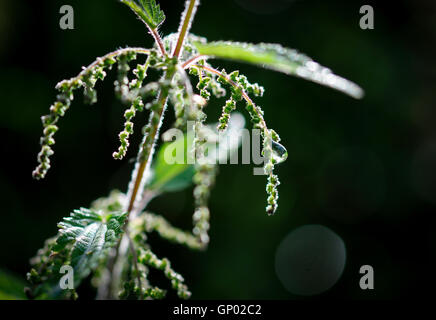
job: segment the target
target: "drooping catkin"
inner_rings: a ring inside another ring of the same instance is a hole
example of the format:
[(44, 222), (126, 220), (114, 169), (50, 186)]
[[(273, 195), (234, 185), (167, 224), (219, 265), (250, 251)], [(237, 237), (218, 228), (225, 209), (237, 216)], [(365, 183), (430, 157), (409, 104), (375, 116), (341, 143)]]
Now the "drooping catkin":
[[(279, 184), (278, 178), (273, 172), (275, 164), (284, 161), (287, 156), (287, 150), (279, 143), (280, 139), (277, 133), (273, 130), (267, 128), (263, 110), (250, 99), (248, 95), (262, 96), (265, 90), (256, 83), (252, 85), (243, 74), (242, 76), (237, 70), (227, 74), (225, 70), (219, 71), (213, 69), (203, 62), (191, 67), (192, 74), (197, 75), (201, 83), (203, 71), (209, 76), (214, 75), (218, 75), (217, 83), (230, 85), (230, 89), (231, 95), (222, 110), (222, 114), (219, 120), (218, 129), (222, 131), (226, 130), (230, 117), (232, 111), (236, 109), (236, 103), (244, 99), (246, 100), (246, 109), (250, 116), (254, 128), (260, 129), (263, 139), (262, 146), (263, 144), (262, 154), (264, 157), (264, 171), (268, 178), (268, 182), (266, 187), (267, 195), (267, 204), (266, 211), (269, 215), (274, 214), (277, 208), (278, 192), (277, 188)], [(204, 87), (200, 85), (199, 89)]]
[(151, 267), (162, 271), (167, 279), (170, 280), (172, 288), (176, 291), (179, 298), (183, 299), (187, 299), (192, 295), (188, 288), (184, 282), (184, 278), (178, 273), (173, 270), (171, 266), (170, 262), (167, 258), (159, 259), (152, 251), (148, 249), (145, 250), (141, 248), (139, 250), (140, 254), (138, 258), (139, 262)]
[[(113, 153), (113, 157), (120, 160), (125, 157), (129, 144), (129, 137), (133, 132), (133, 125), (134, 127), (133, 119), (137, 112), (143, 111), (144, 109), (143, 97), (150, 95), (155, 95), (156, 91), (154, 87), (147, 87), (142, 90), (143, 86), (143, 80), (146, 78), (148, 69), (152, 58), (151, 55), (147, 58), (146, 64), (142, 65), (138, 64), (132, 73), (137, 77), (131, 81), (128, 86), (128, 89), (119, 88), (121, 93), (124, 89), (129, 91), (124, 93), (124, 99), (132, 100), (130, 108), (127, 109), (124, 114), (125, 122), (123, 131), (119, 133), (120, 145), (117, 151)], [(122, 75), (117, 82), (122, 78), (126, 78), (125, 70), (129, 68), (128, 65), (123, 67)]]
[(69, 108), (74, 98), (74, 91), (80, 88), (83, 88), (85, 102), (91, 104), (97, 102), (97, 95), (95, 87), (98, 80), (104, 80), (106, 75), (106, 70), (110, 70), (117, 61), (121, 61), (122, 66), (119, 68), (121, 75), (119, 78), (124, 80), (124, 76), (129, 69), (128, 62), (136, 58), (136, 52), (149, 55), (150, 51), (142, 48), (128, 48), (118, 50), (99, 58), (90, 65), (82, 70), (77, 76), (60, 82), (55, 86), (58, 91), (57, 99), (50, 108), (50, 113), (40, 118), (43, 125), (43, 135), (40, 140), (41, 148), (37, 158), (38, 165), (32, 174), (35, 179), (41, 179), (45, 177), (50, 167), (50, 158), (54, 153), (52, 146), (55, 144), (54, 135), (59, 129), (57, 125), (59, 118), (64, 116), (66, 112)]
[(119, 134), (120, 144), (118, 151), (113, 153), (113, 157), (116, 159), (123, 159), (126, 154), (129, 144), (129, 137), (133, 132), (133, 127), (134, 125), (132, 121), (136, 114), (136, 112), (140, 112), (143, 111), (144, 107), (141, 97), (137, 97), (132, 104), (130, 108), (125, 111), (124, 116), (125, 120), (124, 126), (124, 130)]

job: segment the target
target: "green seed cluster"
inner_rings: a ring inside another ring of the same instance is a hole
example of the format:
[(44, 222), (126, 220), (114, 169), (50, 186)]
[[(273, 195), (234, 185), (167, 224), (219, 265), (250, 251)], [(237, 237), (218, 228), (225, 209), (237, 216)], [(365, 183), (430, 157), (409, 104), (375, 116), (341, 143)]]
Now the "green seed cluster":
[[(211, 189), (215, 181), (216, 171), (216, 164), (209, 164), (205, 155), (205, 144), (207, 141), (207, 136), (208, 132), (204, 125), (207, 116), (203, 111), (203, 105), (199, 104), (196, 104), (191, 116), (195, 119), (194, 128), (193, 150), (196, 163), (194, 167), (195, 173), (193, 178), (194, 188), (193, 194), (195, 202), (195, 210), (193, 216), (193, 233), (203, 248), (209, 243), (209, 235), (208, 237), (210, 215), (208, 207), (207, 207)], [(210, 80), (205, 82), (209, 83)]]
[(118, 151), (113, 153), (113, 158), (121, 160), (126, 154), (129, 144), (128, 140), (130, 135), (133, 134), (133, 128), (134, 124), (133, 124), (132, 120), (136, 114), (137, 111), (140, 112), (144, 110), (144, 105), (142, 101), (141, 97), (137, 97), (133, 102), (130, 108), (125, 111), (124, 116), (125, 120), (124, 126), (124, 130), (119, 134), (120, 144)]
[(201, 207), (197, 207), (193, 215), (193, 222), (194, 224), (193, 233), (198, 239), (202, 246), (203, 247), (205, 247), (209, 242), (209, 237), (208, 233), (210, 226), (210, 214), (209, 210), (207, 206), (199, 206)]
[(270, 129), (270, 133), (273, 141), (277, 143), (278, 143), (282, 140), (281, 139), (276, 131), (272, 129)]
[(57, 125), (59, 118), (64, 116), (66, 112), (69, 108), (74, 97), (73, 91), (85, 85), (81, 79), (74, 79), (70, 80), (65, 80), (57, 84), (56, 89), (60, 92), (57, 96), (57, 100), (50, 108), (50, 114), (40, 117), (43, 125), (43, 137), (40, 138), (41, 150), (38, 155), (38, 167), (33, 172), (33, 177), (37, 179), (44, 178), (50, 167), (50, 156), (54, 153), (51, 146), (55, 144), (54, 135), (59, 129)]
[(97, 81), (98, 80), (102, 80), (106, 77), (106, 73), (104, 70), (104, 64), (100, 64), (93, 68), (88, 72), (84, 74), (82, 78), (84, 90), (84, 99), (85, 103), (89, 104), (93, 104), (97, 102), (97, 93), (94, 87)]
[(264, 134), (264, 140), (263, 145), (264, 147), (262, 152), (266, 160), (264, 164), (264, 170), (268, 177), (268, 182), (266, 188), (267, 196), (268, 194), (266, 211), (268, 215), (274, 214), (277, 209), (278, 205), (278, 192), (277, 188), (280, 183), (277, 175), (273, 174), (274, 167), (276, 163), (274, 155), (274, 146), (279, 145), (280, 137), (273, 129), (268, 130), (267, 134)]
[(256, 106), (252, 103), (248, 102), (246, 104), (246, 109), (250, 116), (253, 127), (257, 129), (261, 129), (263, 133), (263, 131), (268, 130), (262, 126), (262, 118), (264, 114), (263, 110), (258, 106)]
[[(139, 90), (143, 87), (143, 82), (147, 75), (147, 71), (152, 59), (151, 54), (144, 65), (138, 64), (136, 68), (132, 71), (136, 77), (129, 83), (128, 88), (122, 87), (119, 89), (122, 96), (124, 93), (124, 100), (132, 100), (130, 108), (126, 110), (124, 114), (125, 122), (123, 131), (119, 133), (120, 145), (117, 152), (113, 152), (113, 157), (119, 160), (125, 157), (129, 144), (128, 140), (130, 135), (133, 134), (133, 127), (134, 125), (132, 121), (135, 116), (137, 111), (140, 112), (144, 110), (143, 98), (148, 95), (154, 95), (156, 90), (152, 85), (148, 87), (149, 91)], [(127, 77), (125, 73), (125, 69), (129, 70), (128, 62), (123, 68), (122, 75), (123, 83)], [(122, 57), (122, 61), (129, 60), (125, 57)], [(116, 88), (121, 78), (116, 83)]]
[(202, 107), (198, 106), (195, 111), (191, 113), (194, 115), (196, 119), (194, 125), (194, 131), (193, 150), (195, 158), (196, 159), (200, 161), (203, 160), (204, 154), (204, 145), (207, 141), (207, 133), (208, 132), (204, 131), (204, 127), (203, 123), (205, 122), (207, 115), (202, 111)]
[(176, 121), (175, 119), (174, 127), (183, 130), (185, 126), (188, 119), (196, 119), (195, 113), (198, 106), (198, 104), (195, 98), (198, 95), (193, 95), (191, 84), (187, 75), (184, 71), (179, 69), (177, 73), (174, 78), (174, 84), (169, 93), (170, 102), (173, 104)]
[(40, 117), (43, 125), (43, 135), (40, 140), (41, 150), (38, 155), (38, 167), (33, 172), (33, 177), (36, 179), (44, 178), (50, 167), (50, 156), (54, 153), (51, 146), (55, 144), (54, 135), (58, 130), (57, 121), (58, 123), (60, 117), (63, 117), (69, 108), (74, 97), (73, 91), (84, 85), (81, 79), (74, 79), (70, 80), (65, 80), (57, 84), (56, 89), (60, 92), (57, 96), (57, 100), (50, 108), (50, 114)]
[[(125, 300), (140, 300), (157, 299), (159, 300), (165, 298), (166, 294), (166, 290), (161, 289), (157, 287), (151, 287), (147, 279), (148, 274), (149, 270), (147, 266), (143, 264), (135, 264), (130, 261), (131, 268), (127, 270), (128, 274), (127, 275), (128, 280), (123, 285), (124, 289), (119, 293), (119, 298)], [(129, 259), (134, 259), (134, 257), (130, 255)]]
[(223, 69), (220, 73), (217, 82), (231, 85), (231, 97), (226, 101), (226, 105), (223, 107), (222, 114), (219, 120), (218, 129), (223, 131), (227, 128), (231, 113), (236, 107), (237, 102), (245, 98), (246, 102), (246, 109), (250, 116), (254, 128), (260, 129), (263, 137), (263, 148), (262, 153), (265, 159), (264, 170), (268, 177), (268, 182), (266, 188), (268, 197), (266, 211), (269, 215), (274, 214), (277, 208), (278, 194), (277, 188), (280, 183), (277, 176), (272, 173), (276, 162), (274, 155), (274, 145), (284, 149), (279, 143), (280, 139), (278, 135), (274, 130), (269, 130), (266, 126), (263, 118), (264, 114), (261, 108), (253, 103), (251, 99), (247, 99), (245, 95), (263, 96), (264, 88), (256, 84), (250, 84), (245, 76), (239, 74), (239, 71), (234, 71), (229, 74)]
[(166, 292), (166, 291), (161, 289), (157, 287), (150, 287), (145, 289), (143, 294), (144, 296), (144, 298), (149, 298), (155, 300), (161, 300), (165, 298)]
[(116, 96), (123, 101), (127, 101), (129, 97), (129, 84), (128, 73), (130, 69), (129, 62), (132, 60), (136, 59), (136, 52), (127, 52), (118, 56), (118, 78), (114, 83)]
[(203, 245), (207, 245), (209, 242), (209, 238), (208, 233), (210, 226), (209, 222), (210, 218), (210, 213), (208, 207), (208, 201), (210, 196), (210, 192), (215, 182), (216, 171), (217, 169), (215, 164), (209, 164), (205, 163), (203, 164), (196, 164), (195, 168), (196, 172), (193, 178), (193, 181), (195, 185), (193, 193), (196, 207), (193, 217), (193, 225), (194, 223), (193, 233)]
[(183, 86), (176, 86), (170, 93), (170, 99), (174, 107), (175, 118), (176, 118), (174, 126), (175, 127), (180, 129), (183, 128), (186, 123), (187, 119), (187, 112), (184, 111), (188, 108), (189, 97), (186, 91)]
[[(199, 81), (196, 88), (200, 90), (200, 95), (207, 99), (211, 96), (211, 92), (216, 98), (224, 97), (226, 94), (226, 90), (222, 87), (220, 81), (219, 83), (218, 78), (215, 74), (211, 74), (207, 72), (207, 76), (203, 76), (203, 70), (195, 66), (194, 66), (189, 69), (189, 73), (199, 78)], [(203, 59), (196, 64), (208, 66), (208, 65)]]
[(163, 238), (171, 242), (176, 243), (187, 246), (189, 248), (197, 250), (203, 248), (203, 244), (198, 241), (198, 239), (188, 232), (179, 229), (174, 227), (166, 220), (163, 217), (149, 213), (145, 213), (141, 215), (142, 225), (141, 230), (144, 230), (148, 233), (155, 231)]
[(280, 183), (277, 175), (271, 174), (268, 177), (268, 182), (266, 188), (266, 189), (268, 196), (267, 201), (268, 203), (266, 209), (267, 214), (270, 215), (274, 214), (277, 209), (278, 205), (278, 192), (277, 188)]
[(195, 185), (194, 192), (195, 205), (198, 207), (206, 206), (210, 195), (210, 190), (215, 182), (216, 168), (216, 164), (210, 164), (204, 163), (206, 164), (197, 164), (196, 168), (196, 172), (193, 178), (193, 181)]
[(217, 79), (216, 75), (211, 75), (211, 80), (208, 87), (216, 98), (220, 98), (225, 96), (226, 95), (226, 91), (217, 80), (218, 78)]
[(209, 77), (200, 77), (200, 80), (197, 85), (197, 89), (200, 90), (200, 96), (207, 100), (207, 101), (209, 100), (211, 95), (209, 91), (207, 89), (211, 80), (211, 78)]
[(263, 117), (263, 111), (259, 108), (251, 103), (247, 103), (246, 108), (251, 117), (252, 122), (254, 127), (262, 130), (263, 143), (263, 148), (262, 153), (265, 159), (264, 166), (264, 171), (268, 176), (268, 180), (266, 188), (268, 198), (267, 199), (267, 204), (266, 211), (268, 215), (274, 214), (277, 209), (278, 205), (278, 190), (277, 188), (280, 183), (277, 175), (274, 175), (273, 172), (276, 161), (274, 158), (274, 152), (273, 148), (274, 144), (278, 144), (280, 139), (277, 133), (273, 130), (262, 126), (262, 121), (261, 117)]
[(232, 96), (231, 98), (227, 100), (225, 105), (222, 110), (222, 114), (219, 120), (218, 130), (223, 131), (227, 129), (229, 120), (230, 120), (230, 113), (236, 109), (236, 101), (235, 101)]
[(119, 78), (123, 78), (129, 68), (127, 62), (135, 58), (135, 51), (121, 50), (121, 54), (117, 57), (112, 54), (99, 58), (92, 64), (88, 67), (83, 69), (78, 76), (70, 79), (59, 82), (56, 86), (58, 93), (56, 101), (50, 108), (50, 114), (41, 117), (43, 128), (43, 135), (40, 140), (41, 150), (38, 155), (38, 165), (32, 174), (35, 179), (41, 179), (45, 177), (50, 167), (50, 156), (54, 154), (51, 146), (55, 144), (54, 135), (58, 130), (57, 123), (60, 117), (63, 117), (69, 108), (74, 97), (74, 91), (82, 87), (84, 90), (84, 99), (86, 103), (92, 104), (97, 101), (97, 97), (95, 85), (98, 80), (103, 80), (106, 76), (106, 69), (111, 69), (118, 59), (122, 66), (119, 68), (121, 76)]
[(264, 163), (264, 168), (265, 174), (269, 175), (272, 174), (274, 167), (273, 153), (272, 146), (272, 139), (271, 135), (267, 132), (267, 134), (263, 133), (263, 147), (262, 154), (266, 160)]
[[(192, 66), (189, 70), (189, 74), (196, 76), (200, 80), (197, 84), (197, 89), (200, 90), (200, 95), (208, 101), (211, 95), (212, 93), (216, 98), (220, 98), (226, 96), (226, 91), (221, 85), (219, 81), (217, 76), (197, 67), (198, 66)], [(198, 65), (203, 66), (210, 66), (203, 60), (197, 62)], [(202, 74), (205, 73), (206, 75)]]
[(187, 299), (191, 296), (191, 292), (189, 291), (187, 287), (184, 283), (184, 278), (178, 273), (174, 271), (171, 267), (169, 260), (165, 258), (159, 259), (154, 253), (149, 250), (140, 249), (140, 254), (138, 258), (138, 261), (143, 264), (154, 268), (163, 271), (165, 277), (171, 281), (172, 288), (176, 291), (178, 296), (183, 299)]
[[(273, 174), (274, 167), (275, 163), (273, 145), (280, 141), (278, 134), (273, 130), (267, 128), (263, 119), (264, 113), (262, 109), (251, 101), (247, 101), (246, 105), (246, 109), (249, 114), (254, 127), (261, 130), (263, 138), (263, 149), (262, 153), (265, 159), (264, 166), (264, 170), (268, 177), (268, 181), (266, 186), (267, 196), (267, 202), (266, 211), (269, 216), (276, 212), (278, 205), (278, 190), (277, 188), (280, 183), (277, 175)], [(232, 86), (232, 99), (239, 101), (243, 92), (249, 95), (259, 96), (263, 96), (264, 88), (257, 84), (250, 84), (244, 75), (239, 75), (239, 72), (235, 71), (228, 75), (228, 78), (238, 86)], [(226, 112), (231, 108), (225, 108), (223, 111), (224, 122), (220, 123), (220, 127), (226, 127), (229, 118)], [(220, 77), (221, 81), (226, 81), (225, 77)]]
[[(230, 99), (227, 100), (225, 105), (222, 109), (222, 114), (219, 120), (218, 130), (223, 131), (227, 129), (230, 118), (231, 112), (236, 109), (236, 104), (243, 99), (243, 94), (258, 96), (263, 96), (264, 88), (260, 86), (256, 83), (252, 84), (248, 81), (246, 76), (240, 74), (238, 70), (234, 71), (227, 75), (226, 71), (223, 69), (221, 72), (221, 76), (217, 78), (217, 83), (224, 84), (231, 84), (230, 90), (231, 94)], [(262, 110), (258, 107), (256, 107), (257, 111), (256, 113), (255, 107), (252, 105), (247, 109), (250, 115), (255, 126), (261, 121), (257, 112), (260, 112), (262, 116), (263, 114)]]
[(124, 282), (124, 289), (119, 293), (119, 298), (123, 300), (132, 300), (147, 299), (160, 300), (165, 298), (166, 291), (161, 289), (157, 287), (153, 287), (141, 288), (136, 284), (134, 280)]
[[(194, 158), (198, 162), (204, 159), (204, 145), (207, 140), (207, 136), (204, 130), (204, 123), (207, 119), (207, 115), (203, 111), (204, 104), (199, 104), (193, 103), (189, 111), (189, 118), (194, 120), (194, 133), (193, 148)], [(200, 78), (200, 82), (203, 80)], [(206, 100), (203, 96), (202, 98)]]
[[(27, 274), (27, 279), (31, 286), (25, 288), (25, 293), (30, 300), (44, 295), (51, 286), (56, 287), (59, 285), (59, 281), (62, 275), (59, 271), (62, 266), (68, 263), (69, 259), (69, 252), (67, 247), (62, 250), (54, 250), (56, 243), (56, 237), (46, 240), (43, 248), (39, 249), (36, 256), (31, 259), (30, 261), (32, 268)], [(67, 290), (63, 290), (57, 294), (59, 294), (58, 298), (77, 299), (78, 295), (74, 289), (69, 289)]]
[(116, 90), (123, 101), (131, 101), (132, 105), (124, 114), (126, 121), (124, 125), (124, 129), (119, 135), (120, 142), (121, 144), (117, 152), (112, 153), (115, 159), (122, 159), (125, 155), (129, 144), (128, 140), (133, 131), (133, 122), (131, 121), (136, 114), (136, 111), (141, 111), (145, 108), (150, 110), (149, 120), (143, 131), (144, 136), (138, 159), (143, 159), (146, 155), (144, 146), (153, 146), (152, 138), (149, 134), (155, 126), (156, 128), (160, 120), (159, 110), (161, 106), (161, 102), (156, 99), (144, 105), (143, 100), (150, 96), (155, 97), (159, 91), (164, 96), (168, 95), (169, 91), (173, 86), (171, 82), (164, 79), (164, 78), (157, 82), (152, 82), (143, 87), (142, 85), (147, 73), (148, 68), (160, 68), (164, 66), (168, 72), (174, 72), (177, 61), (172, 58), (158, 56), (155, 51), (152, 51), (144, 65), (138, 65), (133, 72), (137, 78), (128, 83), (127, 75), (129, 68), (128, 62), (135, 57), (132, 55), (120, 55), (119, 68), (119, 75), (118, 79), (115, 83)]

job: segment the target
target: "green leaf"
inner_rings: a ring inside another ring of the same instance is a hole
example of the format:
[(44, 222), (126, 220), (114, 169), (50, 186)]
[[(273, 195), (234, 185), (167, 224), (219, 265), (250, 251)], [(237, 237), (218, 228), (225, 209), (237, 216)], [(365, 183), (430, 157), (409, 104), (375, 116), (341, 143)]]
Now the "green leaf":
[[(157, 192), (172, 192), (181, 190), (191, 185), (193, 176), (195, 171), (193, 165), (187, 164), (188, 140), (187, 135), (184, 135), (183, 139), (179, 139), (173, 142), (167, 142), (162, 145), (156, 157), (152, 179), (147, 187), (147, 189)], [(169, 148), (174, 148), (177, 150), (183, 150), (184, 154), (176, 154), (175, 163), (170, 164), (165, 160), (165, 156)], [(189, 139), (192, 146), (192, 138)]]
[(136, 13), (139, 18), (147, 25), (152, 29), (156, 29), (165, 19), (165, 13), (160, 9), (160, 5), (156, 4), (156, 0), (119, 0), (124, 4), (130, 7), (131, 10)]
[(24, 291), (25, 284), (23, 280), (3, 270), (0, 270), (0, 300), (11, 300), (26, 299)]
[[(192, 179), (195, 173), (194, 163), (188, 163), (188, 153), (192, 151), (193, 141), (194, 137), (193, 132), (183, 135), (183, 139), (178, 139), (172, 142), (165, 142), (159, 150), (154, 164), (153, 175), (146, 189), (157, 193), (178, 191), (184, 189), (192, 184)], [(241, 135), (234, 139), (228, 139), (233, 142), (228, 144), (220, 143), (215, 144), (208, 142), (206, 143), (209, 148), (209, 156), (219, 162), (227, 158), (228, 154), (237, 150), (241, 142)], [(230, 120), (228, 129), (224, 134), (220, 134), (221, 141), (225, 141), (231, 135), (237, 134), (245, 125), (245, 120), (241, 114), (234, 112)], [(208, 126), (210, 131), (210, 140), (218, 139), (217, 125), (213, 124)], [(173, 151), (181, 150), (183, 152), (176, 152), (176, 154), (171, 156), (173, 164), (168, 162), (165, 158)]]
[(52, 250), (56, 251), (64, 249), (68, 244), (72, 244), (70, 256), (70, 263), (74, 270), (74, 275), (75, 287), (79, 284), (81, 280), (88, 276), (93, 269), (97, 268), (109, 249), (115, 246), (122, 233), (122, 227), (128, 213), (117, 213), (105, 214), (101, 212), (95, 212), (84, 208), (72, 212), (70, 216), (66, 218), (58, 225), (60, 229), (57, 244)]
[(60, 279), (65, 274), (60, 272), (62, 267), (68, 265), (74, 269), (74, 289), (78, 286), (82, 280), (106, 261), (110, 249), (115, 247), (122, 233), (127, 214), (115, 212), (104, 213), (103, 211), (82, 208), (72, 212), (69, 217), (64, 218), (58, 225), (59, 231), (57, 236), (46, 241), (44, 246), (31, 261), (32, 269), (27, 276), (30, 286), (28, 290), (29, 296), (35, 299), (68, 299), (78, 297), (74, 290), (60, 288)]
[(207, 43), (204, 41), (196, 41), (194, 44), (200, 54), (212, 57), (234, 60), (254, 64), (290, 75), (292, 75), (323, 85), (340, 91), (353, 97), (359, 99), (363, 97), (364, 93), (362, 89), (357, 85), (349, 80), (333, 74), (331, 70), (320, 65), (307, 56), (295, 50), (286, 48), (278, 44), (265, 44), (267, 43), (253, 44), (236, 42), (220, 41)]

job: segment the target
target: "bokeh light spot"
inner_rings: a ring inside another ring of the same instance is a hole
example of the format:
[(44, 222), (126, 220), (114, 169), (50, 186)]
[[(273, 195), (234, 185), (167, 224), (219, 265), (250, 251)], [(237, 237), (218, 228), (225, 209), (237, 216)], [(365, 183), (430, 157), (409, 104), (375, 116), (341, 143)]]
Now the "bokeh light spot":
[(276, 254), (275, 266), (277, 275), (284, 287), (292, 294), (306, 296), (317, 295), (329, 289), (338, 281), (342, 274), (345, 266), (346, 258), (346, 249), (343, 240), (335, 233), (325, 226), (319, 225), (305, 225), (290, 232), (279, 245)]

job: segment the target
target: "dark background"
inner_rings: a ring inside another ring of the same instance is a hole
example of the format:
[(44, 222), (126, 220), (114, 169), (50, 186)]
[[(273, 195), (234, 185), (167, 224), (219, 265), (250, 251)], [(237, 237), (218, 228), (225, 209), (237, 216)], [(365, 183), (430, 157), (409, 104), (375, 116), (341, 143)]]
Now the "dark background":
[[(402, 1), (390, 2), (297, 0), (293, 1), (204, 0), (200, 7), (191, 31), (212, 40), (237, 40), (251, 42), (277, 42), (305, 53), (337, 73), (358, 83), (367, 92), (364, 100), (356, 101), (342, 94), (299, 79), (245, 65), (236, 65), (214, 60), (214, 66), (240, 69), (253, 82), (260, 82), (266, 89), (265, 97), (256, 100), (263, 107), (268, 124), (279, 132), (289, 152), (288, 160), (276, 168), (281, 179), (279, 207), (276, 216), (268, 217), (264, 211), (266, 200), (264, 176), (252, 176), (252, 166), (222, 166), (210, 203), (212, 215), (210, 248), (204, 253), (193, 252), (152, 238), (152, 247), (161, 256), (168, 256), (176, 269), (182, 273), (196, 298), (286, 299), (301, 298), (285, 290), (275, 272), (275, 255), (280, 242), (295, 228), (308, 224), (321, 224), (331, 229), (343, 239), (347, 252), (346, 266), (341, 278), (330, 290), (310, 298), (345, 298), (372, 299), (428, 297), (428, 290), (434, 285), (436, 208), (436, 90), (435, 37), (436, 1)], [(28, 262), (46, 238), (56, 233), (56, 224), (73, 209), (88, 205), (94, 199), (106, 195), (115, 187), (125, 192), (132, 166), (128, 160), (116, 161), (110, 156), (118, 144), (117, 134), (122, 128), (124, 107), (113, 97), (113, 74), (104, 84), (98, 83), (99, 102), (89, 108), (77, 97), (70, 111), (60, 124), (51, 170), (44, 181), (32, 181), (31, 173), (35, 165), (41, 131), (40, 115), (46, 114), (56, 94), (54, 87), (57, 82), (76, 74), (96, 57), (123, 46), (151, 46), (152, 42), (144, 27), (127, 8), (115, 1), (2, 1), (0, 5), (0, 125), (1, 147), (0, 190), (1, 197), (0, 268), (24, 277), (29, 268)], [(175, 224), (189, 229), (193, 209), (191, 189), (155, 199), (149, 208), (165, 216)], [(161, 30), (164, 35), (176, 31), (184, 0), (160, 0), (167, 17)], [(373, 266), (375, 273), (375, 291), (359, 289), (359, 267), (366, 264)], [(64, 4), (71, 4), (75, 11), (75, 30), (59, 29), (59, 7)], [(371, 3), (375, 11), (375, 30), (359, 29), (359, 7)], [(216, 121), (224, 100), (212, 102), (208, 107), (211, 121)], [(127, 158), (134, 158), (136, 134)], [(85, 288), (82, 297), (91, 298), (93, 293)]]

